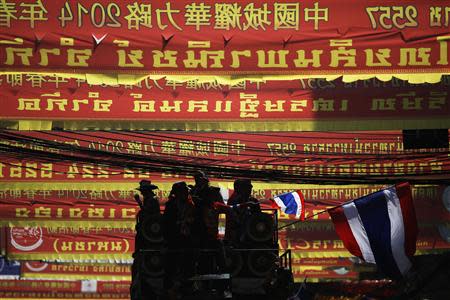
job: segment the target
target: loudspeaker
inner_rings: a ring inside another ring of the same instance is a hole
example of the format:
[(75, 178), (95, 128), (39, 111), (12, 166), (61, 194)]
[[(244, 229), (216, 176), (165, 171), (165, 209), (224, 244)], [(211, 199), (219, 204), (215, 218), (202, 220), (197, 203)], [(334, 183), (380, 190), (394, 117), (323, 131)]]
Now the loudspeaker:
[(448, 133), (448, 129), (420, 129), (416, 130), (403, 130), (403, 141), (404, 149), (412, 149), (435, 148), (448, 148), (449, 144)]
[(227, 271), (231, 276), (233, 278), (244, 277), (248, 278), (265, 277), (276, 268), (278, 259), (278, 250), (269, 248), (257, 247), (259, 248), (248, 249), (244, 248), (238, 249), (230, 249), (226, 251), (225, 266)]
[(143, 269), (146, 276), (154, 278), (157, 277), (161, 277), (164, 273), (164, 257), (161, 253), (160, 251), (149, 251), (143, 253)]
[(256, 243), (266, 243), (268, 242), (273, 243), (274, 229), (274, 224), (272, 215), (264, 213), (256, 213), (251, 215), (245, 224), (245, 234), (247, 242)]
[(235, 277), (239, 275), (243, 269), (244, 267), (244, 253), (243, 251), (227, 249), (225, 253), (225, 266), (226, 270), (230, 273), (231, 277)]
[(264, 250), (251, 250), (248, 254), (247, 264), (250, 275), (257, 277), (264, 277), (275, 269), (278, 258), (277, 254), (272, 250), (266, 249), (268, 250)]
[(147, 243), (146, 244), (147, 248), (149, 245), (147, 244), (159, 244), (163, 242), (162, 223), (162, 219), (160, 215), (156, 214), (152, 215), (151, 215), (145, 219), (142, 223), (142, 234), (145, 239)]

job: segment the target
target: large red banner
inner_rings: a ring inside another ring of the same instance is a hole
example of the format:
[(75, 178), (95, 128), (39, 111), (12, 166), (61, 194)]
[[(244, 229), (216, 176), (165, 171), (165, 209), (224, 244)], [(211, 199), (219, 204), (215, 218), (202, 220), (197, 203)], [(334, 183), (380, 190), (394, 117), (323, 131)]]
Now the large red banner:
[(139, 209), (137, 205), (119, 206), (111, 205), (107, 206), (97, 205), (57, 205), (49, 203), (44, 205), (29, 205), (23, 206), (11, 203), (10, 205), (1, 204), (2, 211), (0, 215), (2, 218), (0, 224), (15, 226), (44, 225), (48, 227), (97, 228), (134, 228), (137, 213)]
[(70, 261), (81, 260), (105, 260), (118, 261), (116, 260), (128, 261), (132, 260), (131, 255), (134, 251), (134, 232), (129, 229), (107, 229), (101, 228), (100, 230), (83, 228), (79, 229), (71, 228), (72, 229), (62, 228), (58, 229), (41, 227), (14, 227), (7, 230), (7, 256), (9, 259), (42, 260), (66, 260)]
[[(41, 188), (33, 191), (31, 186), (24, 185), (24, 190), (19, 190), (8, 188), (0, 190), (0, 224), (12, 226), (39, 226), (55, 228), (91, 228), (97, 232), (102, 228), (132, 229), (135, 225), (135, 216), (139, 209), (134, 199), (132, 190), (109, 190), (100, 192), (93, 190), (45, 190)], [(270, 187), (266, 184), (254, 183), (253, 195), (260, 200), (264, 207), (270, 206), (270, 199), (277, 195), (294, 190), (300, 190), (305, 195), (305, 217), (311, 217), (309, 221), (329, 220), (329, 215), (321, 212), (327, 209), (358, 198), (379, 190), (384, 186), (345, 186), (286, 185), (282, 188), (276, 185)], [(418, 221), (425, 224), (450, 222), (450, 188), (443, 186), (413, 186), (412, 191)], [(280, 227), (294, 221), (294, 220), (279, 210), (279, 218)], [(163, 210), (169, 190), (159, 191), (161, 208)]]
[[(37, 292), (5, 291), (0, 291), (0, 297), (3, 299), (14, 299), (21, 300), (28, 299), (32, 300), (39, 299), (53, 299), (57, 300), (64, 299), (69, 299), (73, 300), (78, 299), (83, 299), (92, 300), (92, 293), (70, 292), (53, 292), (49, 291), (45, 292)], [(121, 293), (111, 292), (101, 293), (95, 295), (96, 299), (102, 299), (109, 300), (113, 299), (124, 300), (128, 300), (130, 297), (129, 293), (125, 292)]]
[(403, 4), (396, 1), (373, 1), (369, 4), (362, 1), (318, 1), (307, 0), (300, 3), (292, 0), (255, 2), (243, 0), (237, 0), (232, 3), (207, 0), (199, 2), (179, 2), (163, 1), (156, 3), (141, 3), (130, 1), (53, 1), (40, 1), (22, 0), (5, 6), (5, 12), (0, 24), (3, 31), (0, 61), (2, 70), (84, 72), (92, 73), (113, 72), (191, 74), (287, 74), (352, 74), (437, 72), (448, 73), (448, 44), (449, 8), (440, 1), (414, 1)]
[[(343, 257), (349, 257), (353, 256), (345, 249), (343, 242), (339, 239), (332, 223), (323, 221), (325, 222), (307, 224), (307, 223), (298, 224), (280, 232), (280, 238), (279, 243), (281, 249), (292, 249), (294, 258), (321, 258), (326, 257), (330, 258)], [(440, 252), (446, 252), (450, 246), (450, 228), (446, 222), (441, 224), (421, 224), (419, 227), (419, 233), (416, 245), (417, 250), (416, 254), (420, 254)]]
[(69, 279), (76, 280), (86, 279), (97, 280), (131, 280), (131, 264), (102, 264), (72, 263), (55, 263), (36, 261), (21, 261), (21, 278)]
[[(14, 227), (7, 230), (7, 258), (25, 260), (63, 260), (68, 261), (91, 260), (119, 260), (128, 262), (132, 260), (131, 254), (134, 250), (134, 232), (130, 230), (104, 229), (84, 229), (62, 228), (56, 229), (41, 227)], [(300, 223), (279, 232), (279, 243), (280, 249), (292, 249), (294, 258), (327, 258), (350, 257), (351, 255), (345, 248), (343, 243), (337, 235), (331, 220), (313, 223)], [(446, 251), (450, 246), (450, 227), (446, 222), (435, 224), (419, 224), (420, 230), (416, 246), (419, 254), (424, 253), (432, 253), (438, 251)]]
[(337, 268), (315, 270), (317, 269), (307, 269), (293, 268), (294, 281), (302, 282), (305, 278), (312, 279), (325, 279), (344, 280), (348, 280), (352, 279), (355, 280), (359, 278), (359, 273), (355, 271), (346, 269), (346, 268), (339, 267)]
[[(164, 171), (175, 162), (188, 165), (194, 168), (200, 165), (234, 169), (274, 172), (290, 176), (290, 182), (295, 178), (306, 181), (309, 177), (322, 178), (332, 178), (334, 182), (340, 178), (388, 179), (401, 178), (407, 181), (410, 177), (432, 179), (447, 178), (450, 166), (447, 162), (447, 152), (434, 149), (423, 151), (403, 149), (403, 135), (399, 131), (383, 132), (283, 132), (261, 133), (201, 133), (179, 132), (125, 132), (119, 133), (90, 131), (68, 132), (3, 132), (1, 134), (1, 145), (10, 151), (3, 151), (0, 166), (0, 181), (90, 181), (133, 180), (146, 179), (161, 180), (161, 174), (150, 174), (149, 169), (158, 166), (164, 166)], [(113, 162), (124, 167), (107, 167)], [(42, 160), (29, 158), (43, 156)], [(27, 157), (21, 160), (16, 157)]]
[(41, 75), (27, 76), (19, 83), (12, 85), (14, 79), (4, 75), (5, 88), (0, 89), (0, 104), (3, 108), (0, 113), (0, 118), (9, 119), (70, 120), (78, 119), (101, 120), (168, 121), (291, 121), (343, 121), (350, 118), (355, 121), (365, 121), (370, 120), (374, 123), (380, 120), (418, 120), (429, 119), (431, 123), (438, 119), (446, 119), (450, 114), (448, 86), (445, 82), (434, 85), (411, 85), (400, 81), (384, 83), (372, 81), (365, 84), (345, 84), (341, 81), (327, 83), (323, 80), (311, 80), (271, 81), (255, 83), (241, 82), (235, 86), (223, 86), (217, 82), (202, 84), (195, 80), (183, 83), (171, 82), (167, 80), (151, 81), (147, 80), (132, 88), (124, 86), (110, 87), (80, 85), (75, 79), (58, 82), (55, 88), (55, 78)]
[[(75, 263), (51, 263), (35, 261), (21, 261), (21, 278), (28, 279), (32, 278), (49, 279), (64, 279), (79, 280), (83, 279), (108, 280), (130, 280), (131, 276), (131, 266), (128, 264), (97, 264)], [(308, 274), (308, 278), (328, 278), (333, 274), (338, 278), (343, 278), (349, 274), (349, 270), (353, 269), (354, 262), (349, 258), (294, 258), (292, 262), (294, 272), (300, 279), (300, 273), (305, 272), (323, 270), (323, 273)]]
[[(2, 280), (1, 286), (3, 291), (19, 291), (28, 292), (32, 291), (37, 292), (49, 292), (50, 288), (54, 292), (84, 292), (83, 281), (73, 281), (43, 280)], [(127, 292), (129, 289), (129, 281), (95, 281), (96, 285), (95, 291), (100, 293), (105, 292)]]

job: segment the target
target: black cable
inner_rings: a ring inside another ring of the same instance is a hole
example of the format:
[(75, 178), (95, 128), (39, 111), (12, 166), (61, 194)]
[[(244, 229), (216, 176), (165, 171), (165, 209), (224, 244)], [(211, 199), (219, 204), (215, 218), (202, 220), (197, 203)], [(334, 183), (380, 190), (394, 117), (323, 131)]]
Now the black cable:
[[(20, 157), (25, 158), (29, 156), (39, 157), (45, 160), (58, 162), (65, 161), (69, 161), (86, 162), (105, 165), (111, 167), (117, 166), (136, 169), (149, 168), (154, 172), (162, 170), (190, 175), (198, 168), (198, 164), (207, 161), (218, 164), (217, 160), (206, 158), (192, 158), (181, 156), (177, 161), (170, 157), (166, 158), (159, 157), (153, 158), (121, 153), (113, 153), (105, 151), (96, 150), (30, 137), (20, 133), (14, 132), (0, 132), (0, 134), (3, 138), (16, 141), (19, 143), (33, 143), (39, 146), (58, 149), (64, 151), (68, 151), (73, 155), (64, 155), (34, 150), (34, 153), (26, 149), (3, 144), (3, 152), (9, 152), (9, 157)], [(298, 181), (311, 182), (334, 180), (343, 182), (379, 181), (379, 177), (388, 180), (397, 180), (400, 176), (394, 174), (390, 175), (374, 175), (354, 174), (354, 172), (345, 173), (341, 170), (338, 176), (330, 174), (315, 174), (315, 171), (309, 174), (306, 170), (302, 170), (301, 175), (287, 172), (282, 169), (270, 170), (249, 170), (249, 168), (212, 165), (214, 166), (203, 166), (220, 178), (230, 178), (234, 176), (242, 178), (243, 176), (265, 181), (270, 180), (278, 180), (284, 182)], [(413, 174), (405, 176), (423, 180), (426, 176), (441, 175), (449, 175), (445, 170), (441, 172), (424, 173), (419, 175)], [(180, 167), (185, 168), (184, 172), (180, 172)], [(291, 167), (288, 165), (280, 165), (280, 167)], [(272, 168), (278, 164), (269, 164)], [(383, 166), (383, 168), (389, 170), (389, 166)], [(307, 176), (316, 176), (313, 180)], [(315, 170), (323, 168), (319, 165)], [(391, 168), (396, 171), (396, 165)], [(441, 158), (444, 162), (446, 157)], [(345, 162), (344, 158), (340, 158)], [(441, 178), (436, 179), (441, 181)]]

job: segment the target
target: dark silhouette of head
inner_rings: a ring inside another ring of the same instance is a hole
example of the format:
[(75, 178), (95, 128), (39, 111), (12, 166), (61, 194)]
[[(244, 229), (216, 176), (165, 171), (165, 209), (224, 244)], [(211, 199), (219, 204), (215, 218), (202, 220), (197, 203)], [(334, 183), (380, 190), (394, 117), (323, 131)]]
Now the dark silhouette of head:
[(151, 194), (155, 195), (154, 190), (158, 189), (159, 188), (155, 185), (150, 182), (152, 181), (146, 180), (141, 180), (139, 184), (139, 187), (135, 189), (139, 191), (144, 195)]
[(251, 194), (253, 185), (252, 187), (251, 180), (249, 179), (238, 179), (234, 181), (234, 191), (238, 194), (245, 198), (249, 198)]
[(204, 186), (204, 185), (208, 184), (209, 180), (205, 173), (204, 172), (199, 170), (200, 171), (196, 171), (194, 174), (195, 185), (198, 187)]
[(185, 181), (181, 181), (173, 184), (172, 187), (170, 194), (172, 197), (179, 198), (184, 199), (182, 198), (187, 198), (189, 194), (189, 188)]

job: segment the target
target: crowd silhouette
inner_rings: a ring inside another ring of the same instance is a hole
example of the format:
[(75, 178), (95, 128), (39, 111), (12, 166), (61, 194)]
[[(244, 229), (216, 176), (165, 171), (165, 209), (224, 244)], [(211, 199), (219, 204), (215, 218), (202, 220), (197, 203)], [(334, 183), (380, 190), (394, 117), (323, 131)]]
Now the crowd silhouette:
[[(209, 179), (203, 171), (197, 171), (194, 175), (195, 185), (189, 185), (183, 181), (175, 182), (172, 187), (162, 213), (160, 209), (160, 201), (157, 197), (155, 191), (159, 188), (148, 180), (142, 180), (137, 189), (140, 193), (135, 195), (135, 199), (140, 208), (136, 221), (136, 233), (134, 259), (132, 268), (131, 299), (166, 299), (170, 300), (179, 299), (189, 299), (186, 295), (197, 295), (196, 299), (202, 299), (199, 293), (201, 289), (193, 278), (207, 278), (215, 275), (230, 273), (229, 259), (227, 262), (226, 249), (239, 247), (245, 239), (245, 228), (252, 215), (261, 213), (259, 201), (251, 196), (253, 187), (250, 179), (238, 179), (234, 181), (234, 192), (226, 203), (223, 198), (218, 187), (211, 186)], [(146, 282), (140, 269), (144, 263), (144, 251), (148, 251), (152, 248), (163, 262), (162, 288), (159, 292)], [(217, 299), (225, 298), (231, 288), (229, 281), (222, 281), (219, 285), (214, 287), (218, 294)], [(225, 234), (221, 239), (219, 235), (219, 214), (226, 215)], [(162, 243), (158, 243), (157, 247), (152, 246), (151, 241), (159, 238), (155, 236), (147, 236), (159, 231), (161, 232)], [(203, 298), (212, 298), (207, 296)]]

